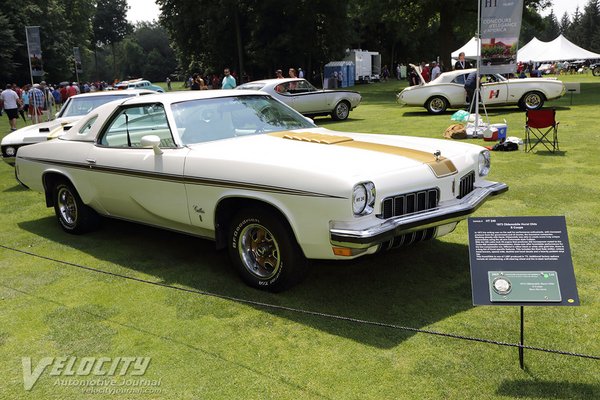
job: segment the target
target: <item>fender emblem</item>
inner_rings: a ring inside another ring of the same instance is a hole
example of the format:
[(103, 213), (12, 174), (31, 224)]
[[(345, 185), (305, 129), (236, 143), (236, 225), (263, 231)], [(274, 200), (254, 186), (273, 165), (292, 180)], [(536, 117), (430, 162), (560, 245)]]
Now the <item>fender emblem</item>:
[(197, 205), (194, 205), (193, 208), (196, 213), (198, 213), (198, 216), (201, 222), (203, 221), (202, 214), (206, 213), (205, 212), (202, 208)]

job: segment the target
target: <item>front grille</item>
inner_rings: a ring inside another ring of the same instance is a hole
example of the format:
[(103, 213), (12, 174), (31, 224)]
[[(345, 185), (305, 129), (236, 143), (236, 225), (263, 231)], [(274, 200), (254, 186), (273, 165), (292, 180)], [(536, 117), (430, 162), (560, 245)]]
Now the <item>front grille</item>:
[(394, 237), (394, 239), (381, 243), (378, 249), (379, 252), (387, 251), (396, 248), (427, 240), (430, 240), (434, 238), (436, 233), (437, 227), (433, 227), (422, 230), (404, 234)]
[(438, 189), (428, 189), (419, 191), (393, 196), (383, 199), (382, 203), (381, 214), (377, 217), (384, 219), (410, 214), (430, 209), (437, 207), (439, 199), (439, 193)]
[(475, 171), (471, 171), (460, 179), (459, 188), (459, 193), (458, 198), (460, 199), (462, 198), (474, 190), (475, 175)]

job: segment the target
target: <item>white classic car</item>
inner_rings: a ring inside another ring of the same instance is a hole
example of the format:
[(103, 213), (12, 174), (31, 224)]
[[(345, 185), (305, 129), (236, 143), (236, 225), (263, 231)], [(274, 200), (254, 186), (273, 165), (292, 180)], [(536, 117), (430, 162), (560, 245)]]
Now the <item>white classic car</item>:
[(483, 147), (443, 140), (387, 135), (340, 133), (317, 127), (310, 120), (264, 93), (251, 91), (195, 91), (137, 97), (111, 103), (97, 108), (58, 139), (24, 147), (16, 156), (16, 177), (25, 186), (45, 194), (46, 205), (54, 208), (60, 226), (69, 233), (80, 233), (96, 228), (100, 216), (113, 217), (164, 228), (214, 240), (218, 248), (227, 248), (233, 263), (244, 281), (255, 287), (279, 291), (299, 281), (306, 271), (306, 259), (350, 259), (450, 233), (458, 222), (472, 213), (491, 196), (507, 191), (507, 185), (486, 180), (490, 165), (490, 153)]
[[(566, 90), (562, 82), (553, 78), (539, 78), (507, 79), (499, 74), (481, 75), (481, 100), (485, 106), (494, 106), (517, 105), (524, 110), (541, 108), (545, 101), (560, 98), (565, 94)], [(464, 108), (468, 106), (464, 84), (468, 74), (477, 70), (474, 69), (447, 71), (431, 82), (426, 83), (417, 71), (422, 84), (405, 88), (397, 96), (397, 100), (401, 105), (425, 107), (430, 114), (439, 114), (444, 112), (449, 108)]]
[(347, 90), (331, 90), (317, 89), (305, 79), (297, 78), (286, 78), (282, 79), (270, 79), (255, 81), (240, 85), (235, 89), (248, 90), (259, 90), (267, 93), (291, 107), (302, 114), (308, 116), (330, 115), (335, 120), (344, 120), (348, 118), (350, 111), (357, 107), (360, 103), (362, 98), (360, 94), (356, 92)]
[(23, 146), (55, 138), (64, 133), (64, 130), (69, 128), (71, 124), (80, 119), (95, 108), (103, 104), (116, 100), (146, 94), (154, 94), (155, 92), (148, 90), (130, 90), (126, 92), (98, 92), (76, 95), (68, 98), (54, 120), (43, 122), (25, 127), (12, 132), (3, 138), (0, 145), (3, 160), (10, 165), (14, 166), (15, 156), (19, 148)]

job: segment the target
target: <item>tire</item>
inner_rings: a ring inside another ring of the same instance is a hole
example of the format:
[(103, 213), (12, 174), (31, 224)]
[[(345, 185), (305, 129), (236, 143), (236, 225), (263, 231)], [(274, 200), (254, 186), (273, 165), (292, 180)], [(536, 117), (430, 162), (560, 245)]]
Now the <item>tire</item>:
[(56, 216), (61, 227), (64, 231), (73, 234), (80, 234), (94, 230), (98, 226), (100, 218), (96, 212), (88, 206), (84, 204), (74, 187), (70, 182), (63, 180), (57, 181), (52, 189), (53, 202)]
[(536, 91), (532, 91), (526, 93), (519, 101), (519, 106), (523, 111), (530, 110), (536, 110), (542, 108), (544, 104), (545, 100), (544, 95), (540, 92)]
[(339, 121), (347, 119), (349, 115), (350, 111), (350, 105), (347, 101), (343, 100), (342, 99), (335, 107), (332, 113), (331, 114), (332, 119)]
[(240, 211), (231, 221), (228, 238), (228, 249), (231, 260), (240, 277), (250, 286), (263, 290), (278, 292), (288, 288), (302, 280), (307, 272), (307, 262), (288, 225), (273, 213), (258, 207), (249, 207)]
[(593, 76), (600, 76), (600, 66), (596, 66), (592, 71)]
[(448, 107), (448, 103), (446, 99), (440, 96), (434, 96), (426, 101), (425, 107), (429, 113), (435, 115), (440, 114), (446, 111)]

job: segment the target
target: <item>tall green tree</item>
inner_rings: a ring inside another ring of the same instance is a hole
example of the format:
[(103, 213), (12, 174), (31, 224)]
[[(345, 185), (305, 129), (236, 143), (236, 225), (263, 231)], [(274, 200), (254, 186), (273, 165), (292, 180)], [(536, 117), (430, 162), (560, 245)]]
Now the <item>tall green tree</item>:
[(0, 84), (11, 81), (11, 77), (17, 66), (14, 59), (16, 43), (15, 34), (10, 23), (8, 18), (0, 10), (0, 35), (3, 39), (3, 44), (0, 48)]
[(127, 4), (127, 0), (97, 0), (96, 5), (96, 11), (93, 20), (93, 34), (94, 46), (110, 45), (112, 51), (113, 65), (113, 78), (117, 77), (115, 45), (124, 39), (126, 35), (132, 31), (132, 26), (126, 19), (127, 12), (129, 8)]
[(543, 41), (550, 41), (555, 39), (560, 33), (560, 26), (552, 10), (551, 10), (550, 14), (543, 18), (544, 29), (538, 38)]
[(578, 45), (582, 45), (585, 41), (585, 33), (582, 26), (582, 15), (578, 7), (576, 7), (575, 11), (572, 17), (571, 23), (565, 35), (569, 40)]
[(560, 33), (564, 35), (569, 29), (571, 22), (570, 18), (567, 12), (565, 12), (562, 17), (560, 21)]
[(581, 19), (581, 30), (582, 34), (581, 39), (580, 46), (593, 51), (592, 48), (592, 43), (598, 33), (598, 28), (600, 25), (600, 9), (599, 0), (589, 0), (584, 9)]
[(227, 0), (221, 3), (203, 0), (198, 1), (174, 0), (156, 0), (161, 9), (160, 21), (167, 29), (176, 46), (181, 63), (188, 72), (221, 71), (224, 66), (229, 66), (239, 73), (247, 72), (256, 77), (273, 74), (273, 68), (287, 66), (310, 68), (309, 65), (318, 65), (341, 56), (347, 41), (347, 2), (342, 0), (317, 1), (299, 0), (283, 5), (278, 0)]

